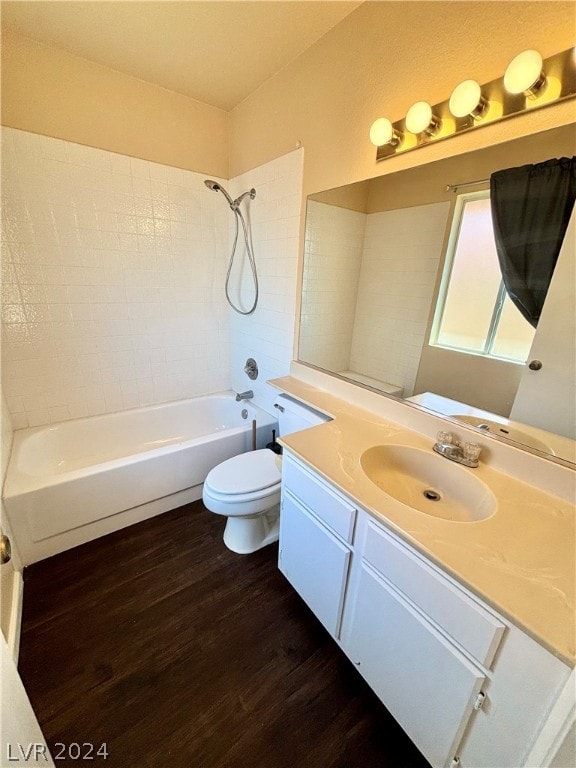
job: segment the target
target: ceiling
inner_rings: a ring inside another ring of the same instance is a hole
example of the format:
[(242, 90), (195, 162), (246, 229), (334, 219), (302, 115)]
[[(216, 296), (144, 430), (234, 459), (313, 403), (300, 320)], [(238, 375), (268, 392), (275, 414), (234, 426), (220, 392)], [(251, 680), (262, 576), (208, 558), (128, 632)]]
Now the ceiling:
[(33, 39), (225, 110), (230, 110), (268, 79), (312, 45), (361, 4), (361, 0), (293, 0), (154, 0), (148, 3), (137, 0), (4, 0), (1, 4), (3, 26)]

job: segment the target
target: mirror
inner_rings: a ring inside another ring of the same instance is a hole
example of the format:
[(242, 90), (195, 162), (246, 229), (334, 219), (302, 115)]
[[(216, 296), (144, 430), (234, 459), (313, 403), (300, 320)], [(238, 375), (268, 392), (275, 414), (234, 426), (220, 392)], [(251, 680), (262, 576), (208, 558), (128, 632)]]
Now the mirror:
[[(548, 456), (575, 462), (574, 243), (574, 214), (561, 251), (536, 333), (522, 343), (529, 357), (515, 360), (442, 346), (434, 335), (436, 306), (446, 292), (445, 264), (454, 214), (464, 195), (489, 189), (488, 179), (494, 171), (574, 154), (574, 126), (565, 126), (425, 165), (310, 195), (307, 204), (298, 361), (428, 410)], [(464, 320), (479, 289), (475, 280), (463, 286), (471, 300), (460, 309)], [(537, 357), (542, 363), (541, 370), (532, 370), (527, 363)]]

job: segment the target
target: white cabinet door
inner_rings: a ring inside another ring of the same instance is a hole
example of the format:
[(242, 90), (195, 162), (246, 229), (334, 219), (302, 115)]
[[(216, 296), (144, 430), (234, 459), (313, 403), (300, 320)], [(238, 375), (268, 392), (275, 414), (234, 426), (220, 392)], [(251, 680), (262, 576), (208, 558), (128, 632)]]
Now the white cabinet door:
[(284, 493), (282, 504), (280, 523), (280, 535), (279, 568), (317, 617), (334, 637), (338, 636), (350, 554), (350, 550), (334, 536), (289, 495)]
[(384, 581), (362, 564), (351, 623), (347, 629), (345, 649), (368, 683), (434, 768), (441, 768), (450, 764), (473, 708), (474, 702), (485, 680), (484, 675), (426, 621)]
[(28, 766), (45, 766), (45, 768), (54, 768), (54, 763), (27, 695), (8, 646), (2, 633), (0, 633), (0, 646), (2, 690), (0, 705), (1, 720), (0, 725), (0, 733), (1, 765)]
[(576, 208), (570, 221), (552, 278), (529, 356), (527, 361), (538, 360), (542, 361), (542, 370), (532, 371), (526, 364), (511, 411), (510, 418), (572, 439), (576, 439), (576, 381), (574, 374), (576, 367), (576, 348), (574, 344), (576, 329), (576, 317), (574, 311), (576, 299), (575, 255), (576, 249)]

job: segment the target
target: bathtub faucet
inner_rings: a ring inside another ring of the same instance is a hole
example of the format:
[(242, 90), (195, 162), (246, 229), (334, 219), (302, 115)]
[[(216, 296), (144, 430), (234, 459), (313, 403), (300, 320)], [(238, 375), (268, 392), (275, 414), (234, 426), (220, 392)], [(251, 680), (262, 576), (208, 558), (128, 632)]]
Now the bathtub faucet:
[(255, 396), (252, 390), (249, 390), (244, 392), (236, 394), (236, 402), (238, 402), (251, 399)]

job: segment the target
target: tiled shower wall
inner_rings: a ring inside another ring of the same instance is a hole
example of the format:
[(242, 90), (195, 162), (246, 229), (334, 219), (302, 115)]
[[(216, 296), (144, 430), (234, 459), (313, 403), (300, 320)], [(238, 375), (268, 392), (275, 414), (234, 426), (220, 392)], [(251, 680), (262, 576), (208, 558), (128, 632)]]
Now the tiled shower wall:
[(440, 203), (370, 214), (365, 214), (316, 202), (309, 202), (306, 226), (306, 241), (299, 351), (301, 359), (334, 371), (349, 370), (402, 388), (406, 397), (412, 394), (429, 317), (450, 203)]
[[(256, 312), (246, 317), (234, 313), (225, 302), (224, 282), (230, 251), (233, 217), (223, 195), (208, 190), (203, 183), (207, 176), (4, 127), (2, 134), (3, 227), (2, 286), (3, 391), (16, 429), (179, 399), (231, 388), (254, 389), (257, 403), (271, 409), (274, 393), (264, 380), (288, 373), (292, 352), (302, 174), (302, 150), (295, 151), (229, 182), (221, 180), (234, 196), (253, 186), (257, 197), (241, 208), (251, 221), (261, 294)], [(243, 372), (246, 357), (256, 357), (261, 369), (257, 382), (251, 382)], [(250, 280), (243, 268), (243, 302), (250, 296)], [(237, 264), (243, 264), (242, 237)], [(230, 334), (236, 347), (231, 355)]]
[(362, 253), (366, 214), (310, 200), (307, 205), (304, 266), (299, 349), (299, 358), (335, 372), (349, 370), (350, 357)]
[(350, 364), (352, 369), (382, 381), (401, 386), (405, 397), (412, 396), (428, 322), (450, 204), (443, 202), (409, 208), (370, 214), (367, 218)]
[[(258, 268), (259, 300), (255, 311), (249, 315), (241, 315), (231, 311), (231, 336), (232, 386), (236, 391), (253, 390), (257, 404), (274, 414), (273, 403), (277, 392), (266, 384), (266, 380), (288, 374), (293, 354), (294, 326), (296, 298), (298, 250), (302, 188), (303, 150), (298, 149), (233, 179), (231, 183), (231, 193), (235, 197), (254, 187), (256, 191), (255, 199), (242, 204), (242, 210), (250, 220), (253, 237), (254, 253)], [(253, 283), (246, 257), (242, 231), (240, 227), (236, 266), (232, 272), (231, 291), (233, 299), (245, 309), (249, 309), (253, 295)], [(259, 367), (258, 380), (250, 380), (244, 372), (245, 361), (249, 357), (256, 359)], [(233, 218), (228, 208), (230, 235), (234, 235)], [(238, 285), (243, 293), (239, 302)]]
[(203, 175), (12, 129), (2, 129), (3, 250), (2, 254), (3, 388), (15, 429), (161, 402), (230, 388), (229, 314), (221, 290), (226, 265), (227, 211), (219, 197), (205, 188)]

